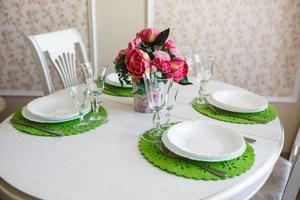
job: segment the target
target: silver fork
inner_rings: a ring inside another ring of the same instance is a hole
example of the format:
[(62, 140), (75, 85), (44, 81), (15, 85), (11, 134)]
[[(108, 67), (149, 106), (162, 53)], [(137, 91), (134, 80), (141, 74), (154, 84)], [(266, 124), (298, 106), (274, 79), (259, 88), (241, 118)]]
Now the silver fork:
[(161, 152), (162, 153), (167, 156), (167, 157), (180, 159), (190, 163), (194, 165), (199, 167), (204, 170), (219, 177), (224, 178), (228, 176), (227, 173), (219, 170), (213, 169), (197, 161), (195, 161), (179, 156), (168, 149), (164, 146), (162, 142), (154, 142), (155, 145)]

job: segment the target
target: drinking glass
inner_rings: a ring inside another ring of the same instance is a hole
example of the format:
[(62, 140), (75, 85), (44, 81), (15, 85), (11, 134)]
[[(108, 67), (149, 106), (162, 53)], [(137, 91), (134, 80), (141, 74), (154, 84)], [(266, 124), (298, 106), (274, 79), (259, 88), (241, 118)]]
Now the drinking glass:
[(74, 128), (78, 130), (80, 130), (86, 128), (88, 125), (88, 123), (84, 121), (84, 110), (86, 102), (87, 96), (87, 88), (85, 84), (81, 85), (76, 85), (69, 88), (69, 91), (72, 97), (75, 104), (75, 105), (79, 111), (79, 115), (80, 123), (75, 125)]
[(93, 121), (97, 121), (101, 120), (101, 116), (99, 114), (100, 99), (99, 99), (101, 94), (103, 93), (105, 80), (106, 76), (106, 71), (108, 67), (108, 65), (103, 66), (95, 63), (89, 62), (85, 63), (82, 63), (81, 66), (84, 72), (86, 83), (88, 88), (88, 92), (92, 97), (92, 101), (91, 106), (92, 104), (93, 115), (89, 120)]
[(166, 110), (166, 118), (165, 123), (168, 124), (170, 120), (170, 112), (173, 108), (175, 105), (178, 92), (179, 91), (178, 88), (173, 87), (171, 86), (168, 91), (167, 95)]
[(198, 103), (202, 105), (206, 103), (205, 91), (207, 84), (211, 77), (213, 72), (213, 69), (216, 58), (214, 57), (206, 57), (195, 54), (193, 58), (194, 66), (196, 72), (197, 82), (201, 83), (200, 84), (199, 92)]
[(161, 136), (161, 132), (160, 127), (161, 121), (159, 112), (165, 107), (167, 99), (167, 93), (172, 82), (170, 78), (165, 78), (155, 72), (148, 72), (146, 73), (145, 73), (143, 78), (147, 95), (149, 105), (150, 109), (154, 112), (153, 119), (153, 124), (154, 130), (148, 135), (153, 139), (157, 139)]

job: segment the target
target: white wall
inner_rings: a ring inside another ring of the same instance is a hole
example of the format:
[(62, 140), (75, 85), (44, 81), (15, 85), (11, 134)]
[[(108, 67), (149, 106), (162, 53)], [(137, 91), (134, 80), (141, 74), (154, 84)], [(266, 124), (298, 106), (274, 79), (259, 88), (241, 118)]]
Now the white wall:
[(98, 54), (98, 59), (99, 63), (104, 64), (111, 64), (111, 71), (113, 67), (113, 63), (112, 63), (120, 50), (126, 48), (129, 40), (133, 39), (136, 33), (145, 26), (146, 22), (146, 0), (108, 0), (96, 0), (96, 12), (97, 30)]

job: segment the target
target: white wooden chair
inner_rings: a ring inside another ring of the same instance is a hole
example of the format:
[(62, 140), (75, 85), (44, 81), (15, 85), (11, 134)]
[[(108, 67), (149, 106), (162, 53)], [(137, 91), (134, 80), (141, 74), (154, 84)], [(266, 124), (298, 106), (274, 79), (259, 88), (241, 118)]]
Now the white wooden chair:
[(26, 39), (30, 47), (34, 57), (37, 65), (37, 69), (40, 75), (43, 88), (45, 94), (48, 94), (54, 92), (53, 82), (50, 76), (50, 73), (47, 61), (47, 57), (54, 66), (58, 73), (63, 83), (64, 87), (68, 87), (77, 83), (76, 74), (76, 62), (75, 45), (79, 45), (82, 57), (84, 62), (88, 62), (88, 58), (86, 49), (79, 33), (75, 28), (70, 28), (72, 29), (67, 29), (53, 32), (36, 35), (27, 36)]
[(251, 200), (294, 200), (297, 198), (297, 194), (300, 186), (300, 153), (299, 155), (300, 149), (300, 127), (293, 146), (289, 161), (281, 157), (277, 161), (269, 178), (265, 184), (260, 191), (251, 198)]

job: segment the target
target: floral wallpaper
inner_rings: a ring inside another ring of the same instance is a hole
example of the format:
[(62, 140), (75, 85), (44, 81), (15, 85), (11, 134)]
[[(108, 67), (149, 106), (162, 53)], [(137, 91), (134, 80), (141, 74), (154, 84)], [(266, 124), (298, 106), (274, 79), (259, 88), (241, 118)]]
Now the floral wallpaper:
[(163, 29), (169, 27), (171, 28), (171, 35), (182, 52), (187, 57), (191, 56), (193, 52), (203, 55), (213, 55), (217, 57), (217, 61), (215, 67), (214, 79), (223, 81), (234, 84), (266, 96), (288, 96), (292, 95), (296, 79), (296, 74), (299, 63), (300, 53), (300, 1), (296, 0), (225, 0), (227, 1), (213, 0), (209, 1), (205, 0), (154, 0), (154, 5), (153, 22), (154, 26)]
[[(24, 35), (33, 35), (72, 27), (76, 27), (80, 32), (86, 46), (88, 48), (88, 6), (87, 4), (88, 0), (0, 0), (0, 69), (0, 90), (42, 90), (39, 77), (35, 70), (35, 64), (31, 52), (24, 39)], [(51, 72), (53, 75), (54, 88), (61, 88), (61, 82), (55, 70), (50, 66)]]
[[(171, 27), (171, 36), (186, 58), (194, 53), (205, 55), (213, 55), (217, 57), (214, 79), (228, 82), (267, 96), (291, 96), (295, 85), (297, 70), (300, 59), (300, 1), (296, 0), (228, 0), (224, 1), (216, 0), (209, 1), (205, 0), (154, 0), (153, 24), (160, 29)], [(71, 27), (76, 27), (80, 32), (87, 47), (89, 47), (88, 28), (88, 0), (0, 0), (0, 90), (41, 90), (41, 84), (35, 69), (35, 64), (31, 53), (24, 40), (24, 35), (43, 33)], [(61, 83), (54, 69), (50, 66), (55, 88), (61, 87)], [(82, 79), (82, 73), (79, 74)]]

